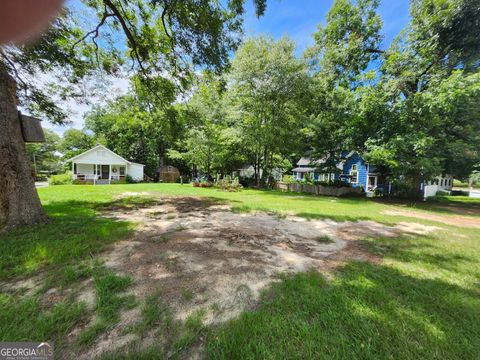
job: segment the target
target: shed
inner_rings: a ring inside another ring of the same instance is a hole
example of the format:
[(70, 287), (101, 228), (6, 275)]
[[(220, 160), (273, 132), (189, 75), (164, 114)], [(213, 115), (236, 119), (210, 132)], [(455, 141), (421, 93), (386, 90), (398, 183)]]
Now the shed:
[(178, 169), (178, 168), (175, 167), (170, 165), (165, 165), (159, 167), (156, 172), (158, 178), (160, 182), (167, 182), (165, 183), (173, 182), (177, 182), (180, 177), (180, 173)]

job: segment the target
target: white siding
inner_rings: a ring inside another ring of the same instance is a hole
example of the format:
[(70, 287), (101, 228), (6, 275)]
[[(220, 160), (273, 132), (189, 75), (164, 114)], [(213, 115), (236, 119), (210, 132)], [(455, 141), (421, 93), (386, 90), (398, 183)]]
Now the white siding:
[(98, 164), (127, 164), (127, 162), (117, 155), (113, 153), (102, 147), (97, 147), (76, 158), (73, 160), (75, 163)]
[(129, 164), (127, 167), (127, 174), (131, 176), (133, 179), (138, 181), (143, 180), (144, 172), (144, 167), (143, 165), (135, 164)]
[(78, 164), (76, 165), (77, 169), (77, 174), (86, 175), (94, 175), (94, 165), (92, 164)]

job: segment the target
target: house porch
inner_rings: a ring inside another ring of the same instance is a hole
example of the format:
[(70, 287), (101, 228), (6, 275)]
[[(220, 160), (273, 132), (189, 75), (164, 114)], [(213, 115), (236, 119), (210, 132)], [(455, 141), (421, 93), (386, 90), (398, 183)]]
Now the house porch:
[(110, 184), (113, 182), (125, 182), (128, 170), (127, 164), (106, 164), (84, 163), (72, 162), (72, 167), (73, 179), (82, 183), (105, 184)]

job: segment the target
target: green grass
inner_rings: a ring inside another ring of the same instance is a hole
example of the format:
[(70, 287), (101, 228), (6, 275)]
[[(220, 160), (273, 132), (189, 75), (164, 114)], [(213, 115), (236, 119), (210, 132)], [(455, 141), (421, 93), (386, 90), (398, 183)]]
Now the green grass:
[[(204, 312), (193, 313), (183, 324), (176, 323), (161, 300), (161, 290), (141, 303), (141, 321), (129, 330), (141, 334), (157, 330), (156, 336), (164, 341), (147, 349), (133, 346), (124, 353), (113, 353), (110, 358), (154, 358), (181, 357), (181, 353), (201, 338), (205, 339), (206, 357), (213, 359), (294, 358), (357, 359), (472, 359), (480, 357), (480, 230), (433, 221), (386, 215), (386, 210), (411, 210), (450, 217), (459, 215), (480, 218), (480, 200), (462, 197), (442, 197), (430, 202), (415, 203), (348, 198), (319, 197), (258, 190), (246, 190), (233, 193), (176, 184), (137, 184), (133, 185), (93, 186), (65, 185), (39, 189), (39, 194), (51, 221), (46, 225), (22, 229), (0, 236), (0, 280), (12, 283), (34, 275), (44, 278), (44, 285), (34, 295), (6, 292), (0, 294), (0, 340), (34, 340), (53, 339), (61, 345), (71, 329), (93, 311), (97, 320), (82, 333), (79, 344), (88, 345), (117, 322), (121, 311), (136, 305), (136, 300), (124, 294), (132, 280), (110, 272), (95, 262), (96, 255), (109, 245), (130, 235), (136, 224), (96, 216), (100, 210), (117, 209), (132, 210), (159, 202), (164, 196), (204, 196), (212, 202), (229, 203), (235, 212), (265, 211), (281, 217), (294, 214), (310, 219), (329, 219), (337, 221), (370, 220), (392, 225), (402, 221), (407, 221), (438, 226), (443, 229), (424, 236), (363, 239), (363, 246), (383, 259), (380, 263), (348, 262), (327, 281), (320, 273), (310, 272), (286, 277), (264, 292), (260, 306), (254, 311), (242, 314), (239, 318), (217, 327), (209, 328), (203, 325)], [(68, 296), (55, 306), (47, 306), (42, 301), (42, 294), (51, 287), (70, 288), (92, 276), (96, 295), (96, 305), (92, 311)], [(124, 199), (117, 199), (124, 192), (149, 192)]]
[(317, 237), (315, 240), (320, 243), (327, 244), (332, 243), (335, 241), (329, 236), (327, 235), (324, 235)]
[(132, 308), (136, 305), (135, 300), (132, 296), (123, 295), (119, 295), (131, 285), (132, 279), (128, 277), (118, 275), (102, 267), (96, 269), (93, 279), (96, 296), (96, 313), (97, 317), (93, 325), (88, 327), (79, 334), (78, 345), (87, 345), (92, 343), (97, 337), (97, 336), (105, 331), (110, 327), (118, 322), (120, 310)]
[(65, 337), (71, 327), (83, 318), (85, 309), (84, 303), (74, 303), (70, 301), (62, 301), (49, 308), (42, 304), (39, 297), (35, 296), (31, 296), (20, 298), (4, 293), (0, 297), (0, 337), (1, 341), (33, 341), (38, 339), (47, 340), (47, 339), (54, 340), (58, 346), (65, 341)]

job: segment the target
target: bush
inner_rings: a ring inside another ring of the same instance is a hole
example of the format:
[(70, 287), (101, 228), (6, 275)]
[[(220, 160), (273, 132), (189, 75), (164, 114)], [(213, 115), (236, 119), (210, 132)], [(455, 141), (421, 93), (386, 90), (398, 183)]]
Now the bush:
[(132, 178), (131, 175), (127, 174), (125, 177), (125, 183), (129, 184), (133, 184), (138, 182)]
[(48, 179), (47, 175), (45, 174), (36, 174), (35, 182), (36, 181), (47, 181)]
[(65, 172), (67, 173), (56, 175), (52, 175), (49, 180), (49, 185), (61, 185), (72, 184), (73, 181), (71, 172)]
[(239, 182), (238, 178), (233, 178), (233, 179), (229, 176), (227, 176), (222, 179), (218, 180), (216, 184), (219, 189), (219, 190), (231, 192), (235, 192), (240, 191), (243, 187)]
[(282, 183), (283, 182), (286, 184), (291, 184), (295, 182), (295, 180), (292, 175), (284, 175), (282, 179)]

